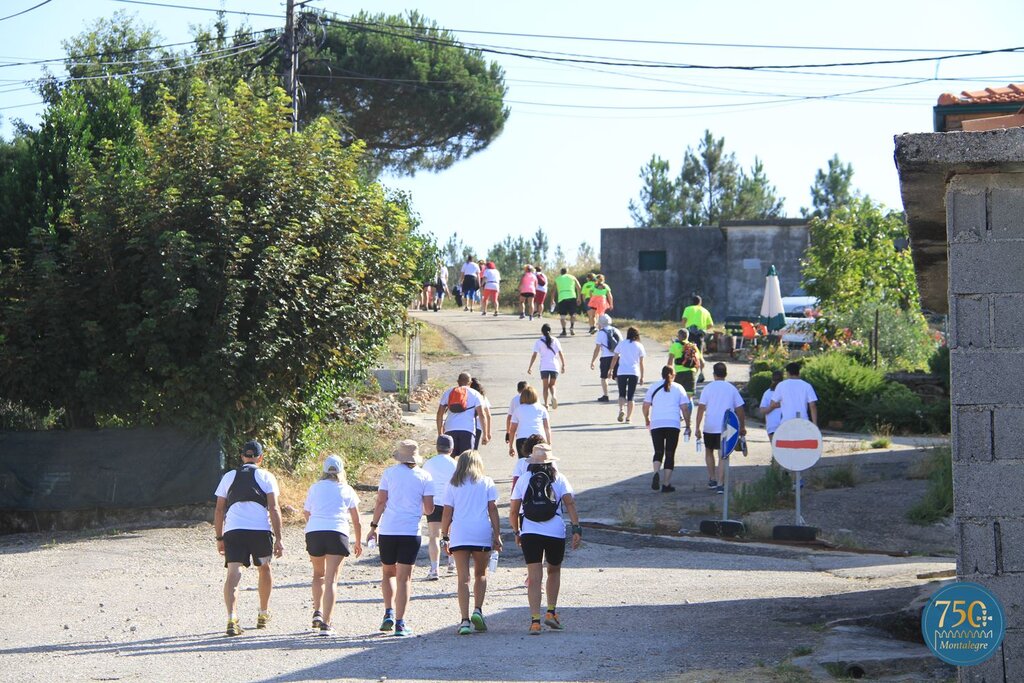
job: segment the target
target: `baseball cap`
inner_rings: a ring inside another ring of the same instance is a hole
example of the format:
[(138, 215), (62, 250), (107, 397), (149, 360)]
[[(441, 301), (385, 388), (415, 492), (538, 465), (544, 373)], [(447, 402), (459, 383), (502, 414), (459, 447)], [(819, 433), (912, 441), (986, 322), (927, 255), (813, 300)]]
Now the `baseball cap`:
[(437, 436), (436, 449), (439, 453), (450, 453), (454, 448), (454, 441), (451, 436), (445, 434)]
[(325, 460), (323, 464), (323, 472), (337, 474), (344, 470), (344, 465), (341, 457), (335, 454), (330, 454)]
[[(258, 440), (251, 440), (246, 442), (241, 451), (242, 454), (248, 457), (258, 458), (264, 453), (264, 447)], [(251, 450), (252, 455), (248, 455)]]

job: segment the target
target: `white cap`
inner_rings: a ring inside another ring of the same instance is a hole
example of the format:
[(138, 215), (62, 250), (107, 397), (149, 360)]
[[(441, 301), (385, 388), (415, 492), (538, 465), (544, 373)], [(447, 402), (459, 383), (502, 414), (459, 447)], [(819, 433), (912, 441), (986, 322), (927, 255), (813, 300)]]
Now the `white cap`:
[(340, 456), (331, 453), (325, 460), (323, 464), (323, 472), (325, 473), (340, 474), (344, 469), (344, 465)]

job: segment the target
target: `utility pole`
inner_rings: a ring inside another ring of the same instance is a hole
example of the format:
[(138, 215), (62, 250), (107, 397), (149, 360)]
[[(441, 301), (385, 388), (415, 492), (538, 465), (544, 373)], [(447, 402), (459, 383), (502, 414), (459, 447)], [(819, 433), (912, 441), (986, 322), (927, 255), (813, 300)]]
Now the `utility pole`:
[(286, 89), (291, 98), (292, 108), (292, 133), (298, 132), (299, 111), (298, 100), (298, 43), (297, 39), (294, 13), (295, 9), (295, 0), (287, 0), (286, 9), (285, 46), (289, 59), (288, 75), (286, 81)]

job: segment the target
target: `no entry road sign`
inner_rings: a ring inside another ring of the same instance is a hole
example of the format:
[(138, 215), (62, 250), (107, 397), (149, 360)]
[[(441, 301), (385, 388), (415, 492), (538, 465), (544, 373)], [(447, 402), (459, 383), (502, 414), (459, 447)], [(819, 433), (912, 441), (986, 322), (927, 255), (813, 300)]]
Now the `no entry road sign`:
[(805, 470), (813, 466), (821, 456), (823, 448), (822, 434), (815, 424), (805, 419), (797, 418), (783, 422), (775, 432), (772, 444), (773, 455), (776, 461), (785, 469), (796, 472)]

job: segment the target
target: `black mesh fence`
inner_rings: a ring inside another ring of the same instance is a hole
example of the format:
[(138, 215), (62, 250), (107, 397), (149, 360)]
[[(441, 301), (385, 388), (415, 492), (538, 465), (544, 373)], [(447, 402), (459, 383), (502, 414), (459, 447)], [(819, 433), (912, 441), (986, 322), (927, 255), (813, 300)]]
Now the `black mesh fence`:
[(181, 506), (211, 501), (223, 467), (223, 451), (216, 440), (171, 429), (142, 428), (60, 431), (0, 432), (0, 511), (50, 511)]

